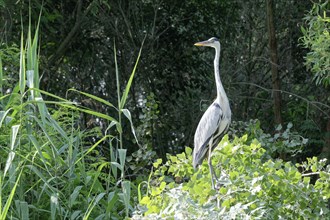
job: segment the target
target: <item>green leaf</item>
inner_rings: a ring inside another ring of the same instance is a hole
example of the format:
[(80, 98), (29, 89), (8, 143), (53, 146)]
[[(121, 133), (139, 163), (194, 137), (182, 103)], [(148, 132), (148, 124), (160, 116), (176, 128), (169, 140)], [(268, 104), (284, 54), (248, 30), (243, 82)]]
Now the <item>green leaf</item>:
[(82, 189), (83, 186), (76, 186), (74, 190), (71, 194), (69, 200), (69, 204), (71, 208), (74, 204), (79, 194), (81, 189)]
[(151, 200), (150, 201), (150, 197), (146, 196), (145, 196), (141, 199), (140, 204), (144, 205), (148, 205), (149, 204)]
[(3, 80), (4, 82), (3, 75), (3, 69), (1, 55), (0, 57), (0, 97), (3, 96)]
[(12, 125), (11, 133), (10, 138), (11, 136), (10, 143), (10, 151), (7, 158), (6, 164), (4, 170), (4, 174), (3, 174), (5, 177), (7, 172), (11, 166), (13, 161), (16, 154), (14, 150), (15, 145), (17, 137), (18, 132), (20, 127), (20, 125), (14, 125), (13, 127)]
[(161, 163), (162, 163), (162, 159), (160, 158), (156, 160), (157, 161), (153, 163), (153, 166), (156, 168), (158, 168)]
[(110, 213), (111, 213), (112, 209), (115, 207), (117, 200), (118, 202), (118, 197), (116, 193), (115, 192), (111, 192), (108, 194), (107, 205), (107, 212)]
[(103, 99), (91, 94), (87, 93), (74, 89), (70, 89), (67, 91), (72, 91), (77, 92), (83, 95), (95, 100), (104, 104), (108, 106), (116, 109), (116, 107), (111, 103)]
[(5, 124), (10, 123), (8, 122), (12, 120), (12, 119), (8, 117), (7, 116), (10, 111), (12, 111), (12, 109), (10, 108), (5, 111), (0, 111), (0, 129), (2, 126), (3, 122), (5, 122)]
[(23, 36), (23, 32), (22, 30), (21, 37), (21, 45), (20, 58), (20, 62), (19, 79), (19, 83), (20, 91), (21, 95), (23, 95), (25, 91), (26, 83), (25, 68), (26, 70), (25, 63), (25, 56), (24, 43)]
[(56, 210), (60, 208), (59, 206), (58, 197), (56, 193), (53, 193), (51, 196), (50, 201), (51, 215), (51, 219), (54, 220), (56, 219)]
[(120, 195), (123, 201), (125, 208), (126, 213), (126, 217), (128, 217), (129, 213), (130, 204), (131, 190), (130, 181), (123, 181), (122, 184), (122, 192), (124, 193), (120, 194)]
[(143, 41), (141, 46), (139, 52), (137, 59), (132, 72), (130, 77), (126, 85), (126, 87), (120, 101), (120, 104), (119, 109), (123, 109), (126, 102), (127, 97), (131, 86), (133, 81), (133, 80), (136, 70), (141, 54), (144, 42), (145, 41)]
[(20, 220), (29, 220), (29, 210), (28, 203), (25, 201), (16, 200), (15, 202), (16, 208), (19, 212), (19, 214)]
[(135, 131), (133, 123), (131, 116), (131, 114), (129, 110), (127, 109), (123, 109), (121, 110), (129, 121), (131, 126), (131, 130), (134, 137), (138, 145), (139, 145), (139, 144)]
[(118, 149), (119, 158), (121, 166), (124, 167), (126, 158), (126, 155), (127, 149)]
[[(15, 195), (17, 186), (20, 181), (21, 176), (23, 171), (23, 169), (21, 169), (21, 171), (18, 176), (12, 189), (11, 190), (9, 195), (6, 201), (5, 205), (1, 211), (0, 218), (1, 219), (7, 219), (7, 214), (10, 207), (12, 201)], [(0, 186), (2, 189), (3, 185), (2, 180), (3, 178), (0, 177)], [(1, 206), (0, 208), (2, 208)]]
[(88, 220), (91, 213), (94, 208), (104, 196), (105, 195), (107, 194), (105, 193), (101, 193), (97, 195), (98, 196), (93, 197), (92, 201), (89, 204), (88, 208), (85, 213), (83, 217), (83, 220)]

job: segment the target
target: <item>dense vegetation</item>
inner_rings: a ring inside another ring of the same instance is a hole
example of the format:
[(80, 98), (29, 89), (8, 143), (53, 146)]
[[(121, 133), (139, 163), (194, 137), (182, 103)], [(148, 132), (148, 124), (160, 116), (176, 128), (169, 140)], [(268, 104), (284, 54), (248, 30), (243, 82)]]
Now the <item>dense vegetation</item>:
[[(330, 68), (329, 1), (323, 1), (219, 1), (151, 1), (83, 0), (55, 1), (46, 0), (20, 1), (0, 0), (1, 35), (0, 42), (0, 219), (160, 219), (310, 219), (329, 218), (330, 180), (330, 115), (329, 96)], [(219, 37), (222, 45), (221, 62), (221, 77), (231, 103), (233, 121), (230, 130), (213, 153), (213, 164), (217, 164), (217, 175), (221, 175), (221, 186), (218, 191), (211, 189), (210, 175), (205, 162), (197, 172), (191, 166), (191, 152), (194, 130), (202, 114), (215, 96), (212, 69), (213, 52), (192, 47), (194, 42), (207, 39), (213, 36)]]

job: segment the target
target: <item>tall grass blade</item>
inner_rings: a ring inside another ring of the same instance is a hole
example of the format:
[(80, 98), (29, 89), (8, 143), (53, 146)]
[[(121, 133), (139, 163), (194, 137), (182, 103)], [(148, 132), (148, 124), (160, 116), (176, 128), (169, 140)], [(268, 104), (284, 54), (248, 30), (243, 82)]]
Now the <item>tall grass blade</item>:
[(25, 66), (25, 54), (24, 43), (23, 36), (23, 32), (22, 30), (21, 38), (20, 61), (19, 79), (19, 83), (20, 91), (21, 95), (23, 95), (25, 91), (26, 83)]
[(88, 114), (92, 115), (105, 119), (109, 121), (115, 121), (113, 122), (118, 123), (115, 119), (110, 116), (109, 116), (105, 114), (101, 113), (81, 107), (78, 107), (71, 105), (59, 103), (57, 103), (57, 104), (70, 109), (75, 110), (82, 112), (84, 112)]
[[(47, 124), (46, 118), (48, 115), (48, 110), (44, 102), (43, 103), (43, 99), (40, 97), (35, 97), (35, 100), (37, 104), (39, 112), (39, 114), (43, 123), (46, 124)], [(57, 125), (57, 122), (56, 123)]]
[(31, 8), (29, 8), (29, 25), (28, 29), (27, 44), (27, 52), (26, 50), (27, 54), (26, 53), (27, 57), (27, 70), (33, 70), (33, 66), (32, 61), (33, 59), (32, 50), (30, 49), (32, 44), (31, 39), (32, 39), (31, 34), (32, 33), (31, 26)]
[(80, 210), (76, 210), (78, 211), (74, 211), (71, 215), (70, 220), (74, 220), (79, 219), (81, 218), (77, 218), (81, 215), (82, 211)]
[(43, 90), (41, 90), (37, 88), (32, 88), (29, 90), (34, 90), (40, 93), (53, 98), (57, 99), (61, 101), (71, 103), (75, 103), (68, 100), (53, 94)]
[(2, 207), (3, 193), (2, 188), (3, 190), (3, 184), (2, 183), (3, 177), (1, 173), (0, 174), (0, 216), (2, 216)]
[[(3, 96), (3, 79), (4, 81), (3, 76), (2, 61), (1, 56), (0, 55), (0, 97)], [(1, 103), (2, 105), (2, 100)]]
[(35, 92), (34, 87), (35, 87), (34, 82), (34, 70), (27, 70), (26, 73), (27, 80), (26, 83), (27, 85), (30, 89), (30, 93), (31, 95), (30, 100), (34, 100), (35, 98), (35, 94), (34, 96)]
[(86, 213), (85, 214), (83, 218), (83, 220), (85, 220), (89, 219), (89, 217), (91, 213), (94, 208), (105, 195), (107, 193), (101, 193), (99, 194), (95, 197), (93, 199), (88, 208)]
[(112, 208), (113, 208), (118, 200), (118, 196), (114, 193), (116, 192), (110, 192), (108, 195), (107, 205), (107, 209), (106, 211), (107, 213), (111, 213)]
[(25, 201), (15, 200), (16, 211), (17, 210), (19, 214), (19, 219), (22, 220), (29, 220), (29, 210), (28, 203)]
[[(36, 28), (33, 41), (31, 51), (32, 49), (33, 57), (33, 61), (32, 59), (33, 64), (34, 76), (35, 83), (34, 83), (36, 88), (39, 88), (40, 81), (39, 76), (39, 59), (37, 51), (38, 51), (38, 42), (39, 28), (41, 16), (41, 9), (39, 16), (38, 22)], [(39, 98), (39, 93), (38, 96)]]
[(128, 120), (129, 120), (131, 127), (132, 134), (133, 134), (136, 141), (139, 146), (139, 143), (136, 135), (135, 130), (132, 119), (130, 111), (127, 109), (122, 109), (122, 111)]
[(136, 71), (137, 66), (141, 55), (142, 49), (144, 42), (143, 40), (140, 50), (139, 49), (139, 53), (137, 59), (132, 72), (123, 94), (122, 99), (121, 97), (119, 108), (120, 110), (123, 109), (126, 102), (127, 98), (131, 85), (133, 81), (134, 76)]
[(127, 150), (125, 149), (118, 149), (119, 159), (120, 164), (122, 172), (122, 179), (124, 175), (124, 169), (126, 157), (126, 154)]
[(130, 205), (130, 198), (131, 192), (130, 181), (123, 181), (122, 184), (122, 193), (119, 194), (119, 195), (121, 198), (124, 204), (125, 208), (126, 217), (128, 217), (129, 213)]
[[(38, 55), (37, 51), (38, 45), (38, 40), (39, 28), (41, 16), (41, 13), (42, 9), (40, 12), (38, 22), (36, 27), (35, 32), (33, 39), (32, 38), (32, 33), (31, 26), (32, 28), (31, 21), (31, 7), (29, 10), (30, 15), (29, 18), (29, 19), (28, 39), (27, 40), (27, 70), (33, 70), (33, 84), (35, 88), (39, 88), (39, 80)], [(37, 96), (39, 97), (39, 95), (37, 92)]]
[(14, 125), (13, 127), (12, 125), (11, 133), (10, 150), (6, 163), (4, 171), (4, 176), (6, 176), (6, 174), (10, 167), (15, 156), (14, 148), (16, 141), (16, 140), (20, 125)]
[(63, 159), (60, 157), (56, 157), (59, 155), (56, 142), (53, 139), (49, 133), (48, 129), (47, 131), (47, 126), (43, 126), (45, 125), (36, 117), (33, 117), (33, 118), (37, 123), (39, 127), (40, 127), (43, 132), (43, 133), (47, 138), (47, 139), (51, 145), (52, 146), (53, 158)]
[(80, 161), (87, 155), (92, 151), (101, 143), (107, 139), (107, 138), (111, 136), (109, 135), (107, 135), (103, 137), (98, 141), (90, 148), (82, 155), (84, 156), (82, 156), (75, 161), (75, 165), (76, 164)]
[(8, 110), (4, 111), (0, 111), (0, 128), (1, 128), (3, 123), (8, 124), (12, 119), (11, 117), (7, 117), (8, 113), (13, 109), (9, 108)]
[[(118, 174), (116, 165), (112, 163), (115, 163), (119, 165), (116, 161), (117, 161), (117, 156), (115, 151), (112, 145), (112, 141), (110, 141), (110, 155), (111, 167), (111, 171), (115, 179), (117, 179), (117, 174)], [(112, 166), (113, 165), (115, 166)]]
[(70, 89), (67, 91), (72, 91), (77, 92), (83, 95), (93, 99), (110, 107), (112, 107), (116, 109), (117, 109), (114, 105), (107, 101), (103, 99), (96, 96), (92, 95), (88, 93), (83, 92), (75, 89)]
[(121, 150), (123, 147), (122, 135), (121, 122), (121, 110), (120, 105), (121, 107), (120, 92), (120, 87), (119, 76), (119, 72), (117, 62), (117, 58), (116, 54), (117, 54), (115, 42), (114, 43), (114, 50), (115, 68), (116, 78), (117, 92), (118, 116), (118, 122), (119, 122), (116, 126), (119, 136), (119, 145)]
[[(0, 219), (2, 220), (3, 219), (8, 219), (7, 216), (8, 211), (10, 207), (12, 201), (16, 192), (16, 189), (20, 180), (22, 172), (23, 172), (23, 169), (21, 169), (21, 172), (20, 172), (18, 177), (11, 191), (9, 196), (6, 201), (4, 208), (1, 211)], [(2, 181), (0, 185), (1, 187), (2, 189)], [(2, 194), (2, 191), (1, 192)]]
[(58, 208), (60, 210), (59, 206), (58, 197), (56, 193), (53, 193), (51, 196), (50, 200), (52, 201), (50, 201), (51, 205), (50, 203), (51, 207), (51, 218), (52, 220), (56, 220), (56, 209)]
[(47, 119), (48, 119), (51, 126), (58, 132), (59, 132), (59, 135), (60, 133), (62, 137), (65, 138), (66, 142), (67, 140), (68, 142), (69, 138), (66, 133), (62, 128), (57, 122), (57, 121), (52, 118), (54, 117), (51, 117), (48, 113), (47, 115)]
[(79, 194), (81, 189), (82, 189), (83, 186), (77, 186), (74, 190), (70, 196), (69, 201), (69, 207), (71, 208), (74, 204), (75, 203), (77, 198)]
[(39, 157), (40, 155), (41, 160), (46, 167), (47, 161), (42, 152), (41, 147), (37, 140), (34, 136), (30, 134), (31, 135), (28, 135), (29, 140), (31, 141), (33, 145), (36, 149), (38, 153)]
[(114, 41), (114, 51), (115, 67), (116, 81), (117, 91), (118, 107), (120, 111), (120, 88), (119, 73), (117, 62), (117, 56), (116, 45)]
[(49, 189), (53, 191), (57, 191), (56, 190), (53, 186), (49, 184), (49, 182), (43, 174), (33, 165), (26, 165), (27, 169), (28, 168), (36, 174)]

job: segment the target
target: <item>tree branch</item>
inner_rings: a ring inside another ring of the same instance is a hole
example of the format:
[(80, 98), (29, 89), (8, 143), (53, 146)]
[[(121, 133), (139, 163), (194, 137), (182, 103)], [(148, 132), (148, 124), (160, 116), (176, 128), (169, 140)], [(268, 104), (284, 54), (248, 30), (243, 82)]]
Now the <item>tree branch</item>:
[(91, 8), (91, 6), (93, 2), (88, 6), (84, 12), (82, 12), (82, 0), (77, 1), (76, 20), (74, 25), (71, 29), (70, 31), (61, 43), (54, 54), (50, 57), (48, 62), (48, 66), (53, 66), (56, 62), (58, 60), (62, 57), (68, 48), (71, 43), (73, 38), (78, 32), (81, 26), (85, 16), (88, 14)]

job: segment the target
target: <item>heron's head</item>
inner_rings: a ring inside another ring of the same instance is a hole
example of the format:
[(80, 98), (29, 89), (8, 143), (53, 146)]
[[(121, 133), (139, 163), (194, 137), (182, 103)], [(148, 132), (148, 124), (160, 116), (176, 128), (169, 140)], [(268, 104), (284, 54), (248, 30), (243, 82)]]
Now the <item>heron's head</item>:
[(198, 42), (193, 45), (197, 46), (201, 46), (212, 47), (218, 49), (216, 48), (220, 49), (220, 43), (218, 38), (214, 37), (211, 38), (205, 41)]

